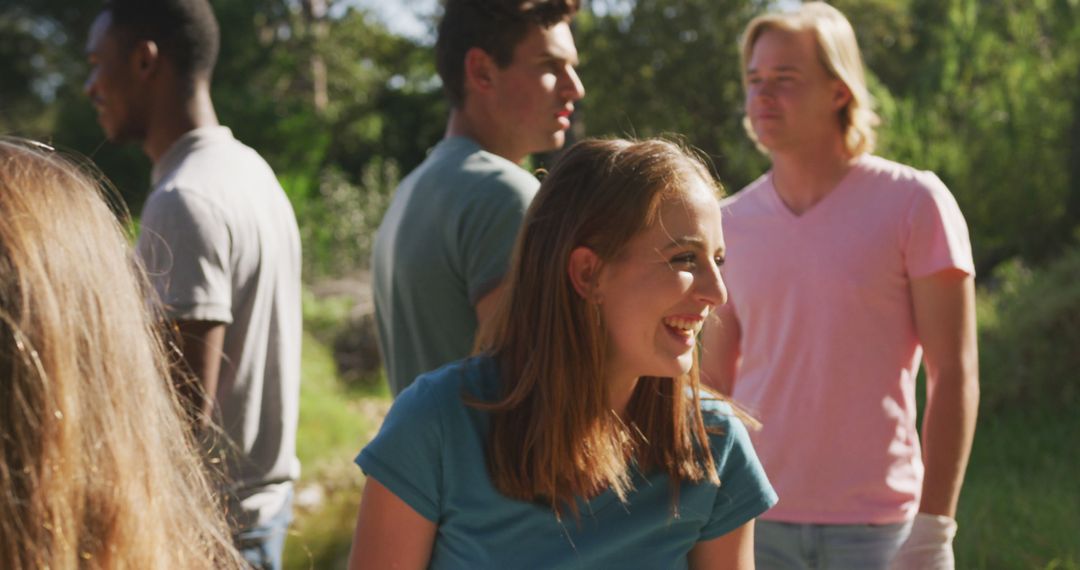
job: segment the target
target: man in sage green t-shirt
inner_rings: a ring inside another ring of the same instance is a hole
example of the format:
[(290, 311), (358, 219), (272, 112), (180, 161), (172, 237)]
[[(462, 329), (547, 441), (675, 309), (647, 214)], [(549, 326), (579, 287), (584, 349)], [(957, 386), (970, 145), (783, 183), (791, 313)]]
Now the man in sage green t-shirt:
[(585, 94), (576, 73), (577, 51), (568, 25), (577, 8), (577, 0), (509, 1), (447, 1), (436, 46), (436, 65), (452, 108), (445, 136), (426, 160), (402, 181), (376, 235), (372, 264), (374, 297), (380, 346), (392, 392), (398, 395), (420, 374), (469, 354), (478, 327), (495, 305), (520, 223), (540, 183), (519, 165), (531, 153), (559, 149), (564, 143), (574, 103)]

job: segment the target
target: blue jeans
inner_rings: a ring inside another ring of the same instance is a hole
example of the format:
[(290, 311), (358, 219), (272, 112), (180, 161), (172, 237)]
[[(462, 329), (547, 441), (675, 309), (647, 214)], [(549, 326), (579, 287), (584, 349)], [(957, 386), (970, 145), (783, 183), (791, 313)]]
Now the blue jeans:
[(758, 520), (755, 526), (755, 559), (758, 570), (887, 570), (894, 555), (906, 539), (910, 531), (910, 522), (880, 525), (859, 524), (850, 525), (797, 524)]
[(291, 490), (281, 510), (264, 525), (250, 528), (241, 532), (234, 537), (236, 546), (242, 556), (255, 570), (280, 570), (282, 566), (282, 554), (288, 527), (292, 519), (292, 492)]

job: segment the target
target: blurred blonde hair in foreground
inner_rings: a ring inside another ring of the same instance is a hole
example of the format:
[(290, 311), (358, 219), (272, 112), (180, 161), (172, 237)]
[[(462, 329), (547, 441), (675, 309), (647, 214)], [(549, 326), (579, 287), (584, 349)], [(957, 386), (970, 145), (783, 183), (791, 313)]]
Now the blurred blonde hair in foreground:
[(181, 408), (171, 386), (156, 321), (144, 301), (146, 290), (122, 229), (89, 169), (32, 142), (0, 138), (0, 451), (0, 568), (239, 568), (241, 564), (181, 416)]

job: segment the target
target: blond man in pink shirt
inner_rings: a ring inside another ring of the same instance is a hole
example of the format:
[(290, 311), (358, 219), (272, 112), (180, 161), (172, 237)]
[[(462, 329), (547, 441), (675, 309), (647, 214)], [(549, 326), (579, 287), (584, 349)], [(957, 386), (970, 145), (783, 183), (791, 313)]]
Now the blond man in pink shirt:
[[(851, 25), (841, 13), (822, 2), (809, 2), (793, 12), (763, 15), (751, 22), (742, 41), (747, 133), (772, 160), (772, 170), (723, 203), (728, 253), (724, 275), (731, 297), (703, 334), (703, 378), (757, 415), (765, 426), (753, 439), (781, 501), (759, 521), (755, 554), (759, 568), (952, 568), (956, 507), (974, 433), (978, 394), (972, 254), (965, 220), (947, 187), (934, 175), (872, 155), (878, 119), (871, 109), (860, 55)], [(921, 443), (916, 427), (915, 379), (920, 361), (925, 362), (928, 382)]]

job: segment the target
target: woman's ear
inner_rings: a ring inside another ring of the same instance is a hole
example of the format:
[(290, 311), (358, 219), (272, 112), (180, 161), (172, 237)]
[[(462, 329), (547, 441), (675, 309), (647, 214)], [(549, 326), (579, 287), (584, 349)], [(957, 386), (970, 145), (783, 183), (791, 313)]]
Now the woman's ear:
[(596, 301), (598, 296), (597, 287), (602, 264), (598, 255), (588, 247), (579, 246), (571, 251), (567, 270), (570, 279), (577, 293), (587, 301)]

